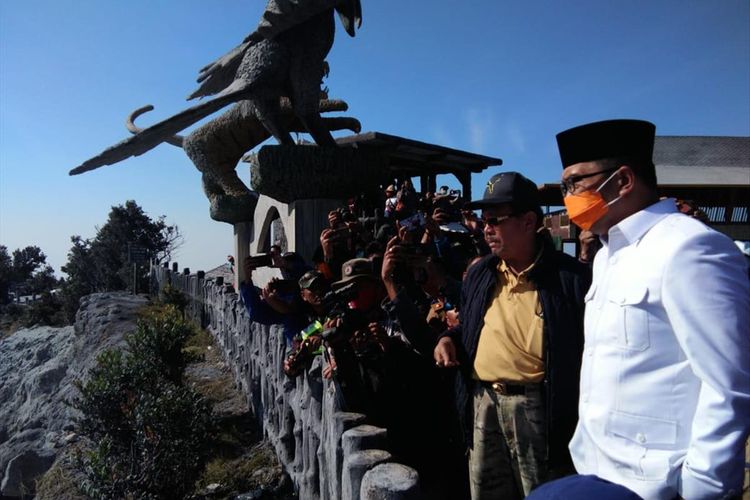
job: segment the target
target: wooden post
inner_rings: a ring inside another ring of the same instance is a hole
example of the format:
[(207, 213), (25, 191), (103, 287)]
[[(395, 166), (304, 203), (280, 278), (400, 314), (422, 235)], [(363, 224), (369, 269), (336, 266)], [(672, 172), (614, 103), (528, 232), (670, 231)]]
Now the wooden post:
[(455, 174), (462, 186), (462, 196), (464, 200), (469, 201), (471, 200), (472, 193), (471, 186), (471, 172), (463, 172)]

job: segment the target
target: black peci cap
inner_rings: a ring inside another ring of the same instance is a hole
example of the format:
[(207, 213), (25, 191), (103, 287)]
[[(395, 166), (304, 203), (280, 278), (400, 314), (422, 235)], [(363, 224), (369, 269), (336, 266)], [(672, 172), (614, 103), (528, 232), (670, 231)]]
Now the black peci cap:
[(472, 210), (501, 204), (512, 203), (515, 207), (522, 208), (527, 208), (530, 210), (538, 210), (540, 206), (538, 189), (535, 183), (517, 172), (505, 172), (494, 175), (487, 184), (482, 199), (472, 201), (466, 204), (465, 208)]
[(655, 125), (647, 121), (627, 119), (618, 119), (591, 123), (572, 128), (559, 133), (556, 137), (563, 168), (579, 163), (599, 160), (608, 158), (625, 157), (651, 162), (653, 153), (655, 132)]

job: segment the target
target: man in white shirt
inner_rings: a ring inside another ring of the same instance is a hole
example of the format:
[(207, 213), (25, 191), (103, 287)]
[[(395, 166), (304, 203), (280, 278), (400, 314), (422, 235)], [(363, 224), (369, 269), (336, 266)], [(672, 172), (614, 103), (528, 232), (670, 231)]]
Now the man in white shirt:
[(750, 426), (750, 294), (746, 261), (731, 240), (694, 219), (678, 212), (673, 199), (659, 200), (652, 157), (655, 125), (640, 120), (612, 120), (584, 125), (559, 133), (557, 139), (563, 165), (562, 186), (565, 204), (572, 222), (600, 236), (603, 246), (594, 259), (592, 285), (586, 297), (585, 344), (581, 375), (578, 425), (569, 447), (578, 473), (591, 474), (626, 487), (647, 499), (695, 499), (739, 496), (743, 478), (744, 448)]

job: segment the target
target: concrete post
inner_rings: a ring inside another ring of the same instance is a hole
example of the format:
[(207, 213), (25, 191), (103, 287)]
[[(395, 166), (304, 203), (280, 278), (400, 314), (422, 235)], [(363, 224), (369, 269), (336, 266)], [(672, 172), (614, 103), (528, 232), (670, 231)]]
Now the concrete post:
[(286, 232), (289, 248), (300, 254), (307, 263), (311, 263), (314, 250), (320, 245), (320, 232), (328, 226), (328, 213), (342, 206), (341, 200), (329, 199), (311, 199), (309, 200), (298, 200), (290, 204), (291, 214), (288, 218), (282, 216), (282, 220)]
[(235, 259), (234, 272), (234, 278), (233, 282), (235, 289), (239, 289), (239, 284), (244, 278), (244, 264), (245, 258), (251, 255), (250, 249), (250, 245), (253, 239), (253, 222), (242, 222), (234, 224), (234, 254)]
[(418, 482), (418, 474), (414, 469), (400, 464), (392, 463), (384, 463), (376, 466), (365, 474), (362, 480), (359, 497), (363, 500), (413, 500), (421, 498)]
[(386, 451), (377, 449), (370, 449), (361, 451), (345, 456), (342, 474), (342, 500), (359, 500), (362, 480), (365, 474), (376, 466), (383, 463), (389, 462), (392, 458), (390, 453)]
[(385, 449), (387, 446), (387, 429), (365, 424), (347, 430), (342, 436), (342, 448), (345, 456), (360, 451), (370, 449)]

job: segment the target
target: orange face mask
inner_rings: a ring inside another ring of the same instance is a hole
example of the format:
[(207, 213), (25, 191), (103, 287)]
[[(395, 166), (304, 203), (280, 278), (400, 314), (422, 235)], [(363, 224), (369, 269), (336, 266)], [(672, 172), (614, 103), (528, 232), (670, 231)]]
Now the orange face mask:
[(571, 221), (582, 229), (587, 231), (600, 219), (608, 212), (608, 207), (620, 199), (619, 196), (613, 200), (607, 203), (599, 191), (615, 176), (617, 172), (613, 172), (595, 191), (588, 191), (578, 194), (569, 194), (563, 198), (564, 203)]

